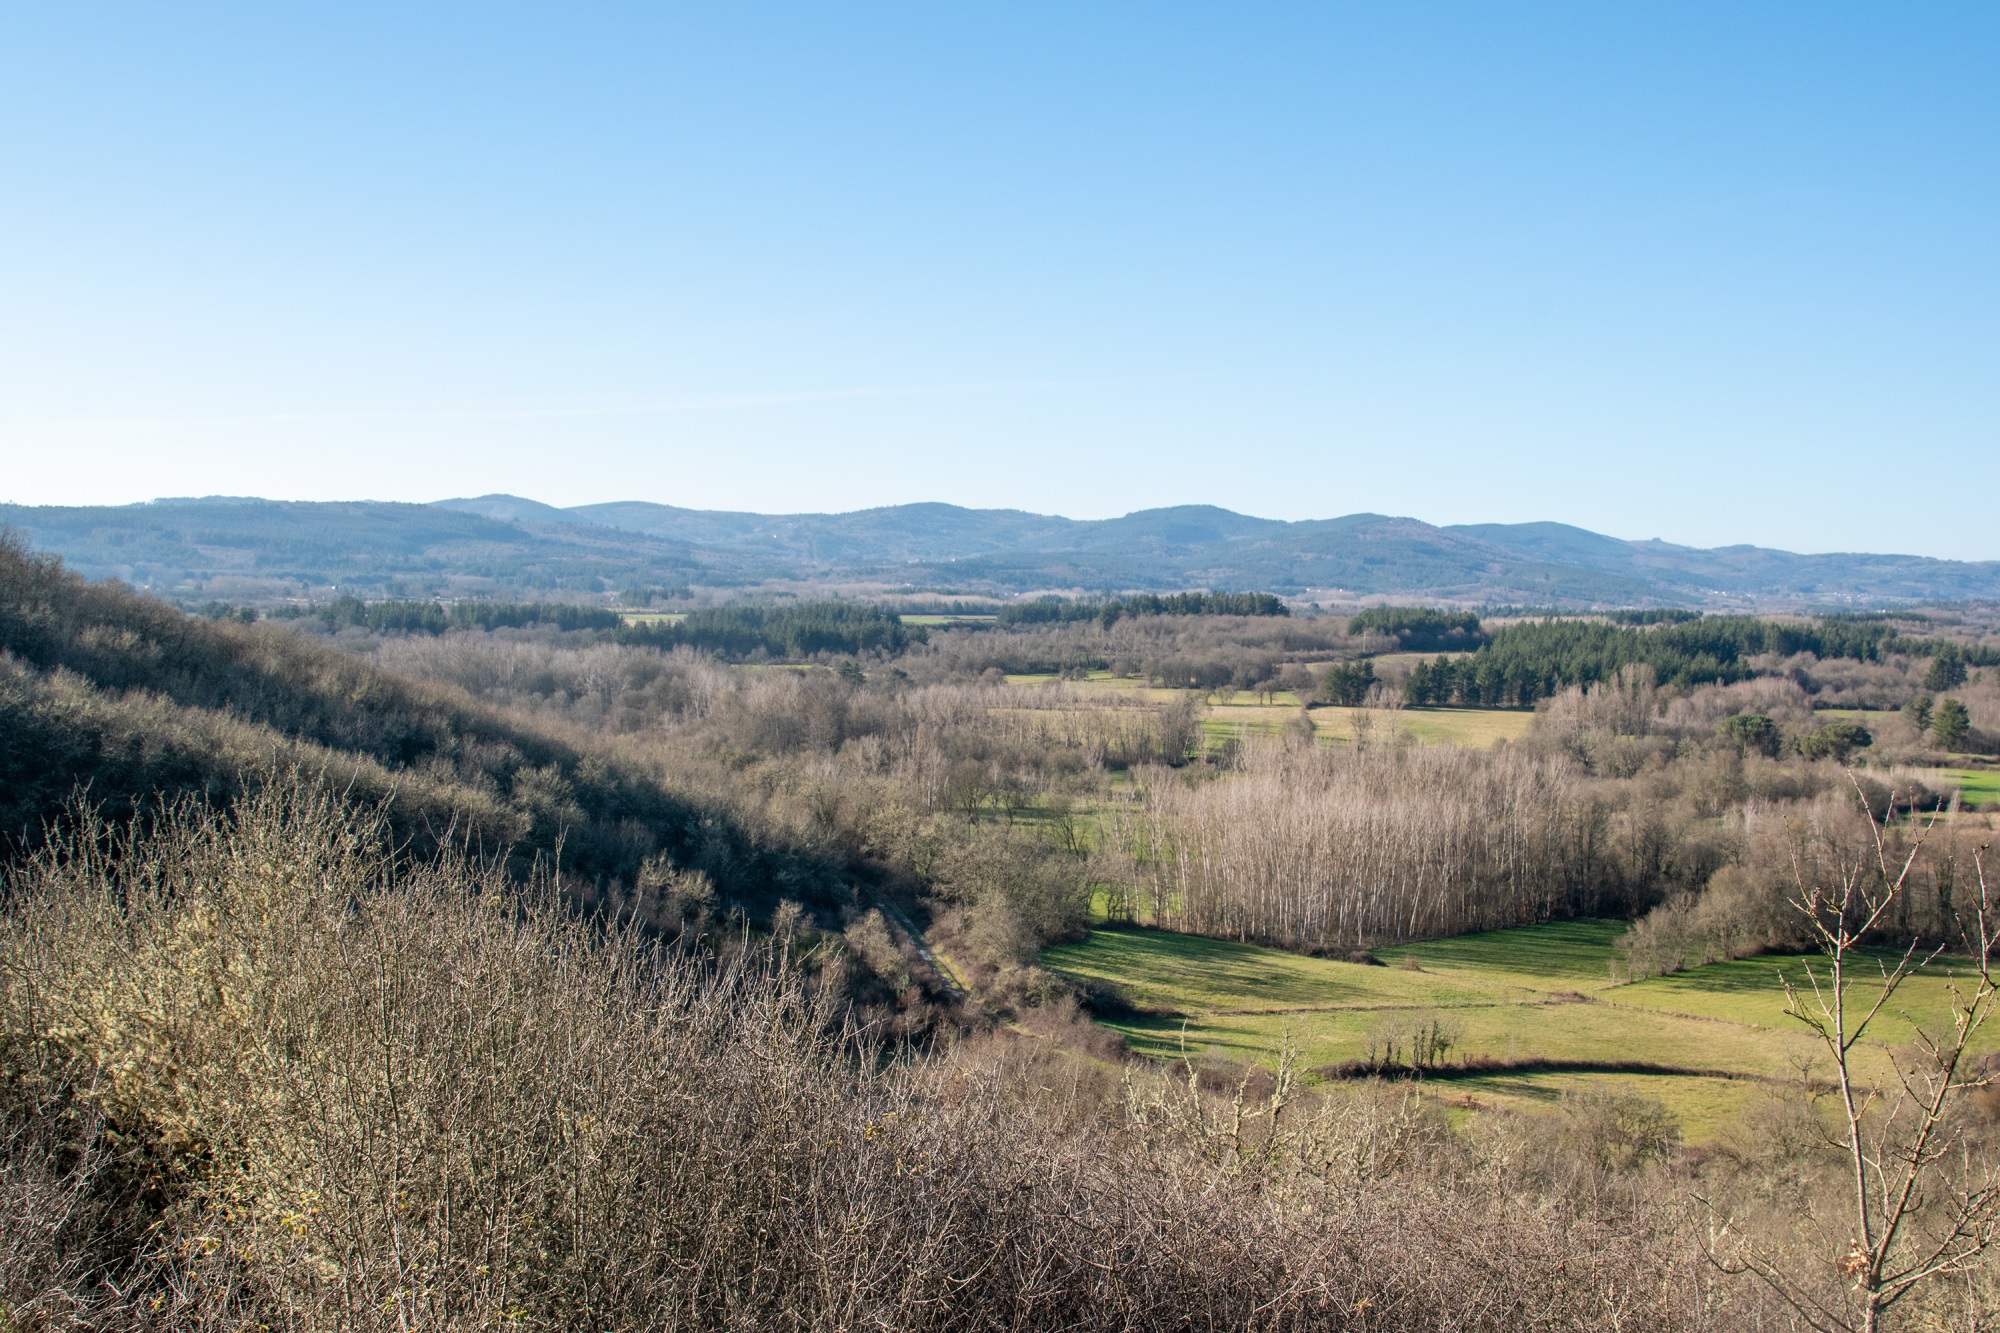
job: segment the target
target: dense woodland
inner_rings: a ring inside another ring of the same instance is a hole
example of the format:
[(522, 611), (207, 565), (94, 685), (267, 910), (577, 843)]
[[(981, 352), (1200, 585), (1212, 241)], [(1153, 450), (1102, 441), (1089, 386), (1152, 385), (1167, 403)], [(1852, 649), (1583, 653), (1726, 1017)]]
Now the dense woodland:
[(1096, 621), (1107, 628), (1122, 617), (1159, 615), (1278, 616), (1290, 614), (1283, 600), (1270, 593), (1195, 593), (1140, 594), (1094, 601), (1047, 596), (1001, 606), (994, 619), (1002, 626)]
[(897, 615), (873, 606), (840, 602), (812, 602), (775, 607), (728, 607), (699, 609), (674, 620), (637, 624), (620, 630), (619, 641), (661, 648), (691, 647), (731, 660), (771, 657), (794, 660), (825, 654), (857, 655), (899, 652), (924, 639), (924, 630), (905, 626)]
[[(1635, 977), (1812, 942), (1787, 900), (1801, 876), (1865, 866), (1872, 813), (1897, 851), (1935, 814), (1898, 909), (1869, 940), (1968, 947), (1964, 908), (1992, 814), (1956, 806), (1935, 770), (1978, 762), (2000, 734), (2000, 646), (1990, 611), (1933, 609), (1927, 619), (1499, 618), (1398, 607), (1348, 615), (1274, 615), (1265, 601), (1084, 600), (995, 621), (920, 627), (860, 602), (773, 603), (626, 625), (535, 604), (339, 603), (294, 616), (191, 615), (0, 545), (0, 828), (12, 868), (0, 945), (0, 1295), (17, 1327), (876, 1327), (1797, 1328), (1796, 1306), (1716, 1264), (1692, 1192), (1725, 1199), (1784, 1248), (1787, 1199), (1834, 1185), (1784, 1107), (1757, 1151), (1701, 1160), (1632, 1134), (1646, 1108), (1580, 1101), (1548, 1117), (1484, 1117), (1466, 1133), (1406, 1089), (1218, 1082), (1135, 1064), (1089, 1015), (1120, 997), (1079, 992), (1040, 965), (1040, 951), (1106, 917), (1344, 957), (1392, 943), (1577, 915), (1630, 919), (1624, 962)], [(1534, 705), (1524, 738), (1489, 749), (1413, 745), (1397, 723), (1408, 708), (1452, 700)], [(1297, 715), (1271, 735), (1227, 735), (1205, 717), (1233, 697), (1297, 700)], [(1908, 1327), (1963, 1326), (1986, 1275), (1910, 1303)], [(1319, 705), (1352, 710), (1339, 744), (1313, 732)], [(925, 961), (925, 940), (961, 962), (968, 995)]]
[(1894, 658), (1932, 658), (1948, 664), (1946, 674), (1969, 665), (2000, 665), (2000, 650), (1943, 639), (1912, 637), (1887, 620), (1849, 615), (1824, 617), (1807, 624), (1784, 623), (1747, 617), (1709, 616), (1641, 628), (1597, 620), (1553, 618), (1507, 625), (1468, 656), (1421, 665), (1408, 679), (1405, 700), (1418, 705), (1529, 706), (1568, 687), (1611, 681), (1627, 666), (1646, 665), (1660, 684), (1681, 687), (1739, 682), (1769, 672), (1757, 659), (1790, 658), (1875, 663)]

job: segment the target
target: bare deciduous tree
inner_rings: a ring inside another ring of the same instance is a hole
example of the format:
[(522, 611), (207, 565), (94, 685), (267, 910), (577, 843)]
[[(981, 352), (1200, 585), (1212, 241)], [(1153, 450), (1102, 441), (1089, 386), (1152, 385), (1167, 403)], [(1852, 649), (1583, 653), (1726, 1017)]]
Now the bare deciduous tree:
[(1188, 783), (1156, 770), (1140, 775), (1145, 800), (1120, 830), (1133, 860), (1137, 891), (1153, 925), (1220, 937), (1261, 940), (1296, 948), (1359, 948), (1598, 912), (1609, 906), (1590, 872), (1603, 816), (1574, 762), (1516, 751), (1490, 754), (1455, 747), (1361, 746), (1340, 749), (1249, 742), (1228, 782)]
[[(1805, 965), (1802, 985), (1783, 978), (1788, 1012), (1816, 1037), (1831, 1065), (1833, 1120), (1826, 1143), (1841, 1154), (1845, 1202), (1831, 1217), (1809, 1219), (1838, 1252), (1832, 1259), (1843, 1295), (1809, 1264), (1802, 1270), (1768, 1248), (1749, 1244), (1719, 1257), (1727, 1268), (1754, 1273), (1774, 1288), (1814, 1329), (1878, 1331), (1886, 1312), (1933, 1280), (1979, 1266), (2000, 1228), (2000, 1171), (1973, 1150), (1960, 1109), (1967, 1094), (1994, 1083), (1994, 1072), (1970, 1060), (1969, 1049), (1994, 1009), (1994, 918), (1984, 870), (1984, 844), (1974, 855), (1978, 909), (1963, 931), (1972, 957), (1948, 974), (1949, 1027), (1913, 1024), (1914, 1040), (1901, 1051), (1864, 1041), (1907, 982), (1943, 959), (1948, 942), (1910, 943), (1890, 960), (1863, 949), (1865, 939), (1889, 922), (1938, 816), (1931, 816), (1896, 866), (1883, 827), (1854, 781), (1873, 836), (1869, 855), (1845, 860), (1830, 877), (1809, 876), (1803, 860), (1797, 862), (1795, 907), (1805, 915), (1823, 959)], [(1864, 1055), (1879, 1048), (1888, 1071), (1865, 1069)]]

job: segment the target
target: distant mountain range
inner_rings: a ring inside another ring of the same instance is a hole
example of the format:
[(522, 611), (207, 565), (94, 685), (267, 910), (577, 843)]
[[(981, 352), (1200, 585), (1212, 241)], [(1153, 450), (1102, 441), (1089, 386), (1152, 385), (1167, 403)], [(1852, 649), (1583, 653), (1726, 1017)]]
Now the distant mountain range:
[(937, 504), (912, 504), (839, 514), (759, 515), (628, 501), (560, 508), (512, 495), (489, 495), (423, 505), (368, 502), (303, 503), (216, 497), (113, 507), (0, 507), (0, 522), (91, 577), (117, 577), (182, 601), (254, 601), (349, 590), (365, 596), (537, 596), (688, 587), (747, 590), (767, 585), (1014, 595), (1033, 591), (1258, 590), (1333, 602), (1385, 597), (1470, 604), (1752, 606), (1847, 605), (2000, 598), (2000, 564), (1872, 554), (1801, 555), (1747, 545), (1710, 549), (1621, 540), (1558, 523), (1438, 525), (1372, 514), (1296, 522), (1261, 519), (1196, 504), (1093, 521)]

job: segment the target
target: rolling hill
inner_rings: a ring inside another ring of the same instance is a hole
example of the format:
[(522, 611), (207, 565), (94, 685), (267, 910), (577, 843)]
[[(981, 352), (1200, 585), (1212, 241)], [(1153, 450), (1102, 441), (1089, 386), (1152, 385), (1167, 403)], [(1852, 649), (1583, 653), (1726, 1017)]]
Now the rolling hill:
[(1202, 504), (1150, 510), (1094, 521), (938, 504), (912, 504), (837, 514), (762, 515), (627, 501), (560, 508), (516, 496), (488, 495), (423, 505), (368, 502), (304, 503), (221, 497), (110, 507), (0, 507), (0, 522), (92, 578), (115, 577), (181, 601), (266, 601), (339, 589), (367, 596), (600, 595), (630, 587), (739, 589), (802, 584), (975, 593), (1254, 588), (1312, 600), (1396, 599), (1546, 605), (1833, 606), (2000, 597), (2000, 561), (1958, 562), (1903, 555), (1799, 554), (1749, 546), (1703, 549), (1615, 538), (1556, 523), (1439, 525), (1373, 513), (1299, 522), (1261, 519)]

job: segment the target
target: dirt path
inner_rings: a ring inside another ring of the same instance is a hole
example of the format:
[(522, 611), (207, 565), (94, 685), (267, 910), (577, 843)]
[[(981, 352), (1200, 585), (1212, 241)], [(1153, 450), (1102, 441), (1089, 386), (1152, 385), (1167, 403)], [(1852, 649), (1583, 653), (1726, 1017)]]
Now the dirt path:
[(918, 954), (931, 969), (945, 988), (960, 999), (977, 1000), (965, 978), (951, 964), (933, 951), (926, 937), (901, 908), (885, 899), (876, 904), (886, 920), (898, 931), (907, 937)]

